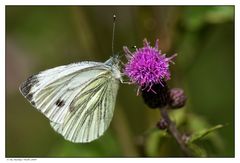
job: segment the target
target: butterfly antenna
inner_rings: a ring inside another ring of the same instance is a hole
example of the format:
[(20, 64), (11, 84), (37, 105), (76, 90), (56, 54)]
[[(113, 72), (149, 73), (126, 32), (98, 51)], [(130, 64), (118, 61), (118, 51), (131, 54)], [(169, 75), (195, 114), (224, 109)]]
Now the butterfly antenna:
[(112, 38), (112, 54), (114, 57), (114, 42), (115, 28), (116, 16), (114, 13), (113, 18), (113, 25)]

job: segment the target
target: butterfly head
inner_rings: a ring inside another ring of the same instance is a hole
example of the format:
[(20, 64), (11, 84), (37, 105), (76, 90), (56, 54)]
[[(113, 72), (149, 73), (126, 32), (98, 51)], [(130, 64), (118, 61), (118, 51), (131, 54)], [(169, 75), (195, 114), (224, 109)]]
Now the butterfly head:
[(119, 67), (120, 59), (119, 60), (119, 55), (114, 55), (106, 61), (105, 64), (112, 67), (112, 66), (116, 66)]
[(119, 63), (120, 63), (119, 55), (115, 55), (113, 56), (106, 61), (105, 64), (106, 65), (112, 68), (111, 69), (111, 70), (114, 75), (116, 79), (121, 79), (121, 75)]

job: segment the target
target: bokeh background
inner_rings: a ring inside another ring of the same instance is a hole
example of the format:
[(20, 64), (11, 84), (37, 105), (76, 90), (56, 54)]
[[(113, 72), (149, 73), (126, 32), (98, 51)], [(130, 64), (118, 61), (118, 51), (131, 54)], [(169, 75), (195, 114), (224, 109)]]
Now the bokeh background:
[(218, 124), (224, 124), (224, 127), (211, 133), (197, 142), (200, 152), (205, 153), (207, 157), (234, 157), (234, 6), (130, 6), (41, 6), (6, 6), (6, 157), (134, 157), (160, 157), (183, 156), (175, 140), (159, 131), (152, 130), (160, 117), (159, 111), (149, 109), (143, 102), (140, 96), (136, 96), (137, 87), (132, 85), (121, 85), (118, 94), (113, 120), (110, 127), (102, 137), (92, 143), (84, 144), (76, 144), (66, 141), (51, 128), (47, 119), (29, 104), (19, 92), (18, 87), (27, 77), (42, 70), (65, 64), (87, 60), (103, 62), (109, 58), (111, 54), (112, 24), (112, 15), (117, 14), (115, 41), (115, 51), (121, 53), (123, 45), (142, 47), (142, 41), (145, 37), (154, 45), (156, 38), (160, 39), (159, 48), (169, 56), (175, 53), (179, 54), (175, 61), (176, 65), (171, 65), (172, 78), (168, 83), (169, 87), (180, 87), (184, 89), (188, 97), (187, 105), (183, 108), (175, 111), (170, 111), (171, 117), (176, 123), (181, 131), (190, 134)]

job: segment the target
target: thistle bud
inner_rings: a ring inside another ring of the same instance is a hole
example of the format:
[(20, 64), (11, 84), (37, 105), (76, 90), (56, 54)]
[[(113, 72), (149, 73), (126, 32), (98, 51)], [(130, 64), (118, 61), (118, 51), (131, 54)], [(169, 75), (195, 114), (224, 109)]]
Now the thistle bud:
[(169, 103), (168, 103), (171, 108), (175, 109), (183, 107), (185, 105), (187, 98), (184, 93), (183, 89), (179, 88), (174, 88), (170, 90), (169, 93)]
[(162, 130), (166, 129), (168, 126), (168, 122), (167, 124), (166, 120), (162, 119), (161, 120), (157, 122), (156, 127)]

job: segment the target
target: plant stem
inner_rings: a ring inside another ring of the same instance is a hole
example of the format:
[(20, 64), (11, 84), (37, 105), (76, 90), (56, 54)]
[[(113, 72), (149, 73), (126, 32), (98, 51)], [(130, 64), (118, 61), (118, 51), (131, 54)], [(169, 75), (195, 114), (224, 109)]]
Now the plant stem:
[(163, 119), (167, 122), (168, 126), (167, 128), (170, 133), (176, 140), (179, 145), (180, 145), (181, 149), (186, 156), (193, 156), (191, 152), (188, 148), (186, 144), (182, 138), (182, 134), (180, 133), (176, 127), (175, 123), (171, 121), (170, 117), (169, 117), (167, 109), (169, 107), (167, 106), (164, 107), (159, 109), (161, 113)]

